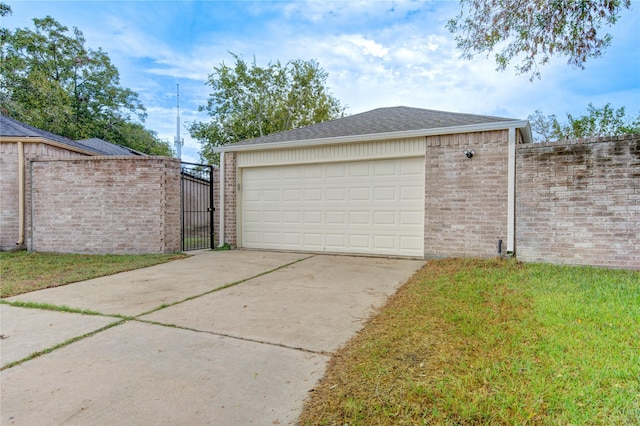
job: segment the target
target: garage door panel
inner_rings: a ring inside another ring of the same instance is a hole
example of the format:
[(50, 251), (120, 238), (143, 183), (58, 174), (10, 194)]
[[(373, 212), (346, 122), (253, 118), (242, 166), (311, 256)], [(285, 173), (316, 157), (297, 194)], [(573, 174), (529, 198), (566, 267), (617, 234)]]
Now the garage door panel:
[(371, 249), (369, 239), (371, 235), (365, 234), (350, 234), (349, 237), (349, 244), (350, 248), (361, 249), (366, 250)]
[(289, 225), (300, 224), (302, 223), (301, 216), (301, 212), (299, 211), (288, 211), (284, 210), (282, 216), (282, 221), (284, 225)]
[(304, 233), (303, 237), (303, 241), (304, 245), (310, 248), (318, 248), (322, 246), (322, 234), (318, 233)]
[(322, 211), (304, 211), (303, 214), (304, 223), (306, 224), (313, 225), (321, 225), (323, 222), (323, 216)]
[(303, 198), (305, 202), (314, 201), (322, 201), (323, 197), (323, 192), (322, 188), (312, 188), (308, 189), (303, 190)]
[(349, 189), (349, 201), (356, 201), (369, 200), (370, 198), (369, 187), (354, 187)]
[(356, 163), (349, 163), (349, 177), (367, 177), (370, 175), (369, 166), (369, 162), (360, 162)]
[(396, 237), (393, 235), (374, 235), (374, 245), (376, 249), (387, 250), (393, 250), (396, 246)]
[(346, 193), (345, 188), (327, 188), (326, 191), (326, 197), (327, 201), (345, 201), (346, 199)]
[(345, 222), (345, 218), (346, 212), (344, 211), (327, 211), (326, 214), (326, 224), (330, 226), (331, 225), (343, 225)]
[(392, 176), (396, 174), (396, 163), (390, 162), (385, 162), (381, 163), (374, 163), (374, 176), (378, 177), (381, 176)]
[(278, 189), (271, 190), (265, 189), (262, 194), (262, 197), (264, 201), (268, 201), (277, 202), (281, 201), (280, 199), (281, 195), (281, 191)]
[(265, 223), (274, 223), (276, 224), (281, 222), (281, 212), (276, 210), (272, 210), (274, 211), (264, 211), (263, 214), (263, 219)]
[(398, 222), (400, 226), (405, 225), (417, 226), (422, 224), (424, 216), (422, 212), (415, 211), (417, 212), (400, 212), (400, 218), (399, 222)]
[(242, 169), (241, 213), (241, 246), (251, 248), (278, 248), (282, 249), (355, 253), (423, 256), (424, 208), (424, 158), (398, 159), (322, 164), (279, 166)]
[(246, 199), (248, 201), (260, 201), (261, 197), (262, 196), (261, 191), (257, 190), (246, 190), (243, 195)]
[(399, 176), (408, 176), (413, 177), (420, 176), (424, 176), (424, 172), (425, 172), (423, 163), (413, 162), (403, 162), (399, 164)]
[(374, 214), (374, 225), (394, 225), (396, 222), (396, 216), (395, 211), (375, 211)]
[(368, 226), (370, 222), (369, 215), (369, 211), (350, 211), (349, 214), (349, 224), (354, 225), (363, 225)]
[(326, 174), (327, 178), (342, 178), (346, 177), (346, 168), (344, 164), (331, 164), (327, 166), (327, 170)]
[(302, 170), (298, 168), (282, 168), (280, 172), (280, 176), (282, 180), (298, 180), (301, 178), (302, 174)]
[(336, 249), (343, 249), (345, 246), (345, 234), (343, 233), (338, 234), (334, 233), (327, 233), (326, 236), (326, 242), (327, 248)]
[(323, 176), (323, 169), (321, 165), (307, 165), (307, 166), (303, 168), (303, 175), (305, 179), (321, 179)]
[(387, 187), (379, 187), (375, 188), (374, 193), (374, 201), (392, 201), (396, 200), (396, 188), (392, 186)]
[(423, 250), (424, 239), (422, 237), (412, 236), (399, 236), (400, 246), (402, 250)]
[(424, 186), (410, 185), (404, 185), (400, 187), (400, 198), (403, 200), (422, 200), (424, 195)]
[(292, 233), (287, 232), (283, 233), (282, 243), (286, 245), (288, 245), (299, 246), (301, 242), (301, 234), (299, 233)]
[[(283, 189), (283, 201), (293, 201), (297, 202), (301, 201), (301, 190), (299, 189)], [(244, 196), (244, 191), (243, 194)]]

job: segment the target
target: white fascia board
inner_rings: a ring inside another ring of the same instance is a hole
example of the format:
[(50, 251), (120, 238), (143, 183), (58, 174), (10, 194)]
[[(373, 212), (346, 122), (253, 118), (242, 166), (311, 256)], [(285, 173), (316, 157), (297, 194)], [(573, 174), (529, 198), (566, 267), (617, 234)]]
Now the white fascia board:
[(519, 120), (515, 121), (497, 122), (451, 127), (403, 131), (325, 138), (289, 141), (258, 144), (238, 145), (227, 145), (214, 148), (214, 152), (231, 152), (293, 148), (326, 145), (352, 143), (376, 141), (394, 139), (441, 135), (478, 132), (485, 131), (504, 130), (513, 128), (518, 129), (525, 129), (523, 137), (526, 141), (527, 135), (531, 134), (528, 120)]

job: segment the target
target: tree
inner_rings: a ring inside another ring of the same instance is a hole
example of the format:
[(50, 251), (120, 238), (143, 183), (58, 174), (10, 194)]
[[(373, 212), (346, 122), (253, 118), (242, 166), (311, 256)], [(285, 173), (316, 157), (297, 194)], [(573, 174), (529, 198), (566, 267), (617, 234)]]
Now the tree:
[(145, 109), (135, 92), (120, 85), (118, 69), (111, 63), (109, 56), (100, 49), (94, 50), (85, 47), (85, 40), (81, 31), (74, 27), (72, 31), (49, 16), (42, 19), (33, 19), (34, 30), (26, 28), (3, 32), (1, 41), (0, 84), (0, 111), (35, 127), (74, 139), (82, 139), (95, 137), (134, 148), (136, 142), (120, 136), (131, 135), (150, 141), (149, 152), (171, 155), (171, 149), (168, 143), (160, 141), (155, 134), (141, 126), (146, 116)]
[(458, 16), (448, 22), (447, 27), (456, 37), (457, 46), (464, 52), (464, 58), (471, 59), (474, 54), (483, 53), (490, 54), (495, 48), (499, 50), (495, 57), (497, 69), (503, 71), (512, 60), (522, 58), (520, 64), (516, 66), (516, 74), (530, 74), (530, 79), (540, 78), (539, 65), (545, 65), (553, 55), (567, 56), (569, 65), (583, 69), (587, 59), (600, 56), (613, 40), (610, 34), (601, 34), (602, 27), (614, 25), (619, 18), (621, 9), (630, 9), (631, 0), (461, 0), (462, 10)]
[(325, 121), (336, 118), (343, 114), (345, 109), (326, 87), (327, 74), (316, 61), (292, 60), (283, 65), (279, 62), (271, 63), (264, 68), (256, 65), (255, 58), (252, 64), (248, 64), (238, 55), (231, 53), (235, 63), (232, 67), (222, 63), (209, 76), (207, 84), (212, 89), (206, 106), (200, 106), (199, 111), (207, 111), (211, 118), (211, 122), (194, 122), (189, 127), (190, 135), (199, 140), (202, 145), (200, 154), (203, 162), (218, 163), (218, 155), (212, 151), (215, 147)]
[(6, 16), (12, 13), (11, 7), (9, 5), (0, 2), (0, 16)]
[(587, 114), (575, 117), (567, 113), (567, 123), (561, 124), (554, 115), (545, 116), (541, 111), (536, 110), (534, 114), (528, 117), (536, 142), (548, 142), (554, 140), (570, 139), (628, 134), (640, 134), (640, 113), (635, 119), (627, 117), (624, 106), (615, 110), (608, 102), (603, 108), (596, 108), (590, 103), (587, 108)]

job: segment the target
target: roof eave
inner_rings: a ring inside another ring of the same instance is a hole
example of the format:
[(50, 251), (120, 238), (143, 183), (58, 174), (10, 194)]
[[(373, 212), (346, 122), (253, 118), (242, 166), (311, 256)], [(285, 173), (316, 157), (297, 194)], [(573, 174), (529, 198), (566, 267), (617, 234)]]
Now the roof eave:
[(531, 142), (531, 132), (529, 122), (525, 120), (513, 120), (507, 121), (458, 126), (393, 132), (324, 138), (278, 142), (256, 144), (238, 145), (231, 144), (214, 148), (214, 152), (226, 152), (249, 151), (280, 149), (339, 144), (353, 143), (394, 139), (441, 135), (477, 132), (509, 129), (514, 128), (522, 130), (522, 136), (525, 143)]

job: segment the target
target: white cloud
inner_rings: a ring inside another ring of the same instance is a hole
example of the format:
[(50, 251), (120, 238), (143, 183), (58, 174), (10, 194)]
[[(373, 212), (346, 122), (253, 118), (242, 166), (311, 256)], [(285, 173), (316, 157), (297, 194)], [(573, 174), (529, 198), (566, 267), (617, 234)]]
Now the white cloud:
[(360, 47), (365, 54), (373, 55), (373, 56), (381, 58), (385, 57), (388, 53), (389, 49), (378, 43), (373, 40), (366, 39), (366, 38), (360, 35), (356, 35), (354, 36), (349, 36), (345, 37), (345, 40), (352, 43), (356, 46)]

